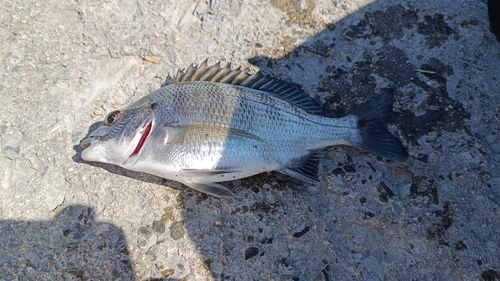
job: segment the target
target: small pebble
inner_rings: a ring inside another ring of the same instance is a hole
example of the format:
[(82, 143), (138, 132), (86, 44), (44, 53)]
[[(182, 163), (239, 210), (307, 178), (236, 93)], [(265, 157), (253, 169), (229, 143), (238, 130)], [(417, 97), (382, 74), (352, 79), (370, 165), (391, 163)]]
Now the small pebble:
[(161, 221), (154, 221), (152, 227), (154, 231), (158, 234), (163, 234), (165, 231), (165, 224)]
[(310, 227), (306, 225), (302, 230), (298, 230), (298, 229), (294, 232), (293, 236), (297, 238), (298, 238), (302, 236), (307, 233), (310, 229)]
[(181, 221), (175, 221), (177, 222), (173, 222), (170, 228), (170, 235), (172, 239), (176, 241), (182, 238), (183, 237), (185, 232), (183, 227), (184, 223)]
[(259, 251), (258, 248), (254, 247), (250, 247), (245, 250), (245, 260), (247, 260), (257, 255), (258, 255)]
[(4, 152), (9, 159), (13, 160), (17, 158), (19, 158), (20, 147), (15, 147), (7, 146), (4, 150)]

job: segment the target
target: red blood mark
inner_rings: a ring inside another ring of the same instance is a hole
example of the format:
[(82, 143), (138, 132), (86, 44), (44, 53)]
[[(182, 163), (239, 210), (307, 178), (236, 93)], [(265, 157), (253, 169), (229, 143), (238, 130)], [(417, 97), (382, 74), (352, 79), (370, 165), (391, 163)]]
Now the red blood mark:
[(150, 122), (147, 127), (145, 131), (141, 137), (137, 146), (134, 151), (130, 156), (133, 156), (139, 153), (139, 152), (143, 146), (146, 139), (150, 133), (152, 125), (152, 123)]

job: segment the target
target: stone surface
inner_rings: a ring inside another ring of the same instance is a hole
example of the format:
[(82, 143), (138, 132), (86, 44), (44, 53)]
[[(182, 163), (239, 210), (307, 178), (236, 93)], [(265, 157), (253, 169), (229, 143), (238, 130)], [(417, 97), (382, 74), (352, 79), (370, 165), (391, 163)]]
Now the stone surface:
[[(445, 0), (424, 2), (328, 0), (140, 1), (35, 1), (5, 0), (0, 2), (0, 105), (0, 280), (247, 280), (494, 280), (500, 277), (500, 178), (497, 171), (500, 163), (499, 80), (500, 44), (490, 30), (486, 0), (474, 1)], [(217, 199), (191, 190), (181, 184), (103, 164), (82, 162), (79, 143), (110, 110), (118, 109), (157, 89), (168, 74), (207, 59), (262, 71), (299, 84), (322, 105), (329, 117), (344, 115), (384, 87), (396, 87), (394, 111), (389, 129), (408, 147), (410, 158), (406, 163), (390, 162), (350, 147), (329, 148), (321, 164), (319, 187), (305, 184), (276, 173), (260, 175), (224, 184), (242, 197), (238, 199)]]

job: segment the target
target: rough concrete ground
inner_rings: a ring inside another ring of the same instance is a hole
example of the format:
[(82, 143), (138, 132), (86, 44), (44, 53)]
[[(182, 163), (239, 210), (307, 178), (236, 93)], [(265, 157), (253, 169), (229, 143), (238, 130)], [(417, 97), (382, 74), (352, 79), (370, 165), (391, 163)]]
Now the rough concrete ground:
[[(306, 0), (160, 1), (83, 1), (61, 0), (34, 1), (2, 0), (0, 18), (1, 99), (0, 126), (0, 280), (500, 280), (500, 178), (497, 171), (500, 160), (499, 82), (500, 45), (490, 31), (485, 0), (399, 1)], [(392, 163), (355, 149), (343, 147), (331, 148), (322, 163), (321, 186), (310, 186), (275, 173), (227, 183), (242, 199), (214, 199), (176, 183), (106, 165), (82, 162), (78, 143), (109, 111), (123, 107), (158, 88), (167, 74), (207, 59), (257, 69), (300, 84), (333, 116), (342, 115), (376, 93), (381, 87), (396, 87), (394, 113), (390, 128), (407, 145), (411, 158), (405, 163)]]

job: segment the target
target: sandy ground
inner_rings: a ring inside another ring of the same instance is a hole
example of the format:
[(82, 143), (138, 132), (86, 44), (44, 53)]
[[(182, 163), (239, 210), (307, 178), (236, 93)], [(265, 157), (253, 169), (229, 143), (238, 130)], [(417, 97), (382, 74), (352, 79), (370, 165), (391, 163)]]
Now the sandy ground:
[[(489, 30), (486, 0), (398, 1), (302, 0), (92, 1), (55, 0), (39, 1), (1, 0), (0, 27), (0, 248), (0, 280), (500, 280), (500, 178), (497, 173), (500, 162), (499, 80), (500, 44)], [(321, 186), (310, 186), (274, 172), (225, 184), (243, 198), (239, 199), (215, 199), (173, 182), (107, 165), (83, 162), (79, 143), (109, 111), (125, 106), (160, 87), (166, 75), (208, 58), (211, 63), (219, 61), (262, 71), (299, 84), (322, 105), (329, 116), (341, 116), (385, 87), (396, 87), (394, 111), (389, 128), (408, 148), (410, 159), (404, 163), (390, 162), (353, 148), (331, 147), (321, 164)]]

